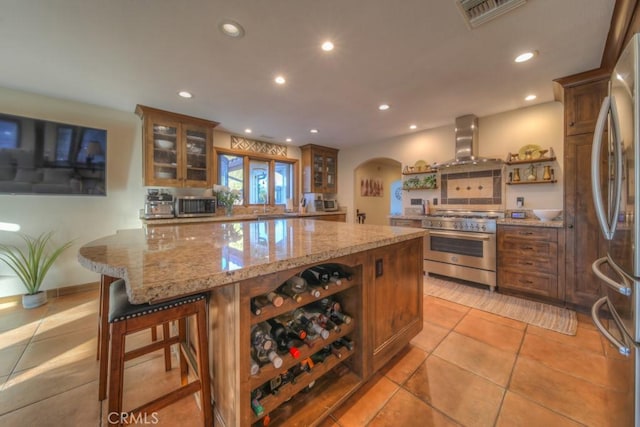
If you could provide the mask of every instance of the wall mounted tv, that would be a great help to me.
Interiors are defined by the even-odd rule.
[[[106,196],[106,175],[107,131],[105,130],[12,115],[0,114],[0,194],[50,194]]]

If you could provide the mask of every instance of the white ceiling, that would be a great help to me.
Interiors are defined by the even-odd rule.
[[[408,125],[415,122],[420,130],[453,123],[455,117],[469,113],[484,116],[530,105],[522,99],[529,93],[537,94],[536,104],[553,100],[552,79],[599,67],[614,4],[614,0],[530,0],[523,6],[476,29],[468,29],[453,0],[21,0],[2,0],[0,19],[0,86],[33,92],[133,112],[138,103],[220,122],[222,130],[242,134],[246,127],[253,128],[252,138],[278,143],[292,136],[294,145],[313,143],[341,148],[381,140],[410,132]],[[228,39],[216,27],[224,17],[242,23],[247,33],[243,39]],[[530,63],[516,64],[512,60],[521,50],[539,50],[539,55]],[[337,46],[330,55],[320,50],[320,43],[329,37]],[[177,90],[191,90],[196,97],[187,101],[176,96]],[[277,86],[272,80],[278,72],[287,76],[287,85]],[[385,101],[392,109],[382,113],[376,107]],[[319,128],[320,134],[310,135],[309,128]]]

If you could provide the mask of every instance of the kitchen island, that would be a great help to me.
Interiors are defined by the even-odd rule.
[[[121,231],[115,234],[84,245],[79,252],[79,260],[82,265],[103,275],[125,279],[130,301],[134,303],[154,302],[205,291],[209,293],[209,341],[216,422],[226,426],[250,425],[269,416],[275,424],[285,419],[291,424],[314,425],[318,423],[393,357],[422,329],[422,250],[424,231],[418,229],[342,223],[298,218],[261,221],[187,224]],[[257,373],[251,374],[251,329],[257,324],[307,306],[328,297],[336,300],[353,320],[325,338],[301,348],[299,358],[285,354],[280,368],[265,363]],[[265,306],[258,316],[251,309],[251,301],[277,289],[289,278],[314,265],[339,265],[350,279],[320,290],[320,297],[305,293],[300,303],[288,298],[280,307]],[[350,347],[336,348],[311,369],[307,363],[305,372],[279,387],[277,394],[264,394],[264,385],[280,379],[283,373],[294,371],[302,361],[317,359],[317,352],[345,337],[354,344]],[[263,412],[259,415],[252,410],[251,401],[259,393]]]

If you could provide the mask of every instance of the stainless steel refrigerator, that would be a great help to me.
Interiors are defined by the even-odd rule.
[[[607,255],[594,261],[591,268],[601,281],[602,296],[592,307],[592,317],[596,326],[613,346],[609,350],[621,353],[627,376],[623,389],[615,395],[621,399],[615,405],[623,419],[618,425],[640,426],[639,405],[640,391],[638,347],[640,343],[640,330],[637,312],[640,299],[640,250],[637,246],[640,241],[639,195],[635,184],[640,180],[640,100],[637,92],[640,69],[640,34],[636,34],[623,52],[610,78],[609,93],[604,100],[597,122],[592,149],[591,179],[595,209],[599,225],[607,244]]]

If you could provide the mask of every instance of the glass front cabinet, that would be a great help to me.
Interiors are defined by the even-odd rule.
[[[190,187],[208,187],[212,185],[212,175],[211,152],[213,145],[213,130],[219,123],[137,105],[136,113],[143,119],[144,186]]]
[[[333,194],[337,193],[337,158],[338,150],[331,148],[310,144],[301,147],[302,156],[303,180],[303,192],[310,193],[328,193]]]

